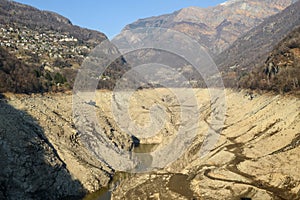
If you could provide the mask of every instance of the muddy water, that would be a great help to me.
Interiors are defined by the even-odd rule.
[[[155,151],[156,149],[159,145],[157,144],[139,144],[138,146],[134,148],[133,152],[136,153],[149,153]]]
[[[132,176],[130,173],[124,172],[116,172],[112,180],[109,185],[109,187],[102,188],[102,189],[93,193],[88,194],[83,200],[110,200],[111,198],[111,193],[120,183],[122,181],[126,179],[131,177]]]
[[[147,192],[152,193],[150,192],[155,193],[157,189],[168,188],[172,191],[183,196],[188,199],[192,200],[196,199],[193,192],[190,187],[190,181],[188,177],[188,175],[182,174],[171,174],[173,173],[161,174],[151,173],[151,177],[157,177],[150,180],[150,179],[145,182],[146,183],[140,184],[142,185],[146,188]],[[114,190],[120,183],[122,181],[126,179],[133,179],[134,174],[131,174],[123,172],[117,172],[114,177],[113,181],[110,185],[111,189],[105,188],[101,190],[91,194],[87,195],[84,199],[85,200],[110,200],[111,198],[111,190]],[[139,187],[135,189],[130,191],[128,195],[128,199],[131,195],[135,196],[140,192],[141,188],[139,188],[140,186]],[[168,181],[164,183],[164,182],[162,178],[163,177],[165,176],[169,176],[170,177],[169,181]]]
[[[83,200],[110,200],[111,198],[111,193],[108,188],[102,188],[102,189],[93,193],[87,195]]]
[[[170,180],[168,184],[169,189],[188,198],[189,199],[194,199],[193,192],[190,187],[190,182],[188,179],[188,175],[180,174],[174,174],[170,179]]]
[[[135,175],[125,172],[116,172],[109,186],[109,188],[103,188],[100,190],[94,193],[89,194],[82,200],[110,200],[111,198],[111,193],[120,183],[126,179],[133,177]],[[168,183],[168,187],[173,191],[184,196],[190,198],[188,199],[193,199],[193,193],[190,188],[190,184],[188,180],[188,176],[187,175],[179,174],[173,174],[169,173],[171,174],[165,174],[163,175],[168,175],[171,177],[169,182]],[[157,144],[140,144],[139,146],[134,148],[133,152],[138,153],[149,153],[155,151],[158,146]],[[155,185],[155,180],[151,183],[151,184]],[[149,173],[155,175],[155,173]]]
[[[116,172],[111,182],[109,187],[105,188],[103,188],[100,190],[93,193],[87,195],[83,200],[109,200],[111,195],[111,191],[115,189],[120,183],[122,181],[132,176],[130,173],[122,172]],[[156,144],[139,144],[138,146],[134,148],[133,152],[138,153],[149,153],[154,151],[158,145]]]

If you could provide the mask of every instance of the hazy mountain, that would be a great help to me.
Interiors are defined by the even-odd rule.
[[[228,47],[240,36],[248,31],[252,28],[262,23],[264,19],[281,11],[296,1],[294,0],[231,0],[214,7],[205,8],[193,7],[184,8],[171,14],[164,15],[137,20],[137,21],[126,26],[124,30],[149,27],[160,27],[173,29],[187,34],[197,40],[202,45],[208,48],[212,53],[217,54],[219,53]]]

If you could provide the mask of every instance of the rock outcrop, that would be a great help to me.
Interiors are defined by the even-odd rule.
[[[38,122],[31,117],[28,113],[16,109],[2,100],[0,100],[0,169],[0,199],[22,199],[26,200],[41,199],[57,199],[66,198],[79,199],[87,192],[80,182],[70,175],[65,163],[58,154],[57,151],[45,136],[43,128],[39,126]]]

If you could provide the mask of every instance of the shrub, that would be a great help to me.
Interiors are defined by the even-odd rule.
[[[60,83],[61,84],[65,83],[67,81],[65,77],[61,74],[60,73],[56,73],[54,77],[54,80],[56,84]]]

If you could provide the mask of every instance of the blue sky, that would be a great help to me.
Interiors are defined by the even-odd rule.
[[[147,17],[170,13],[185,7],[193,6],[206,7],[216,5],[225,1],[226,0],[117,0],[52,0],[15,0],[15,1],[36,7],[40,9],[53,11],[62,15],[70,19],[73,24],[103,32],[110,38],[119,33],[124,26],[141,18],[145,18]]]

